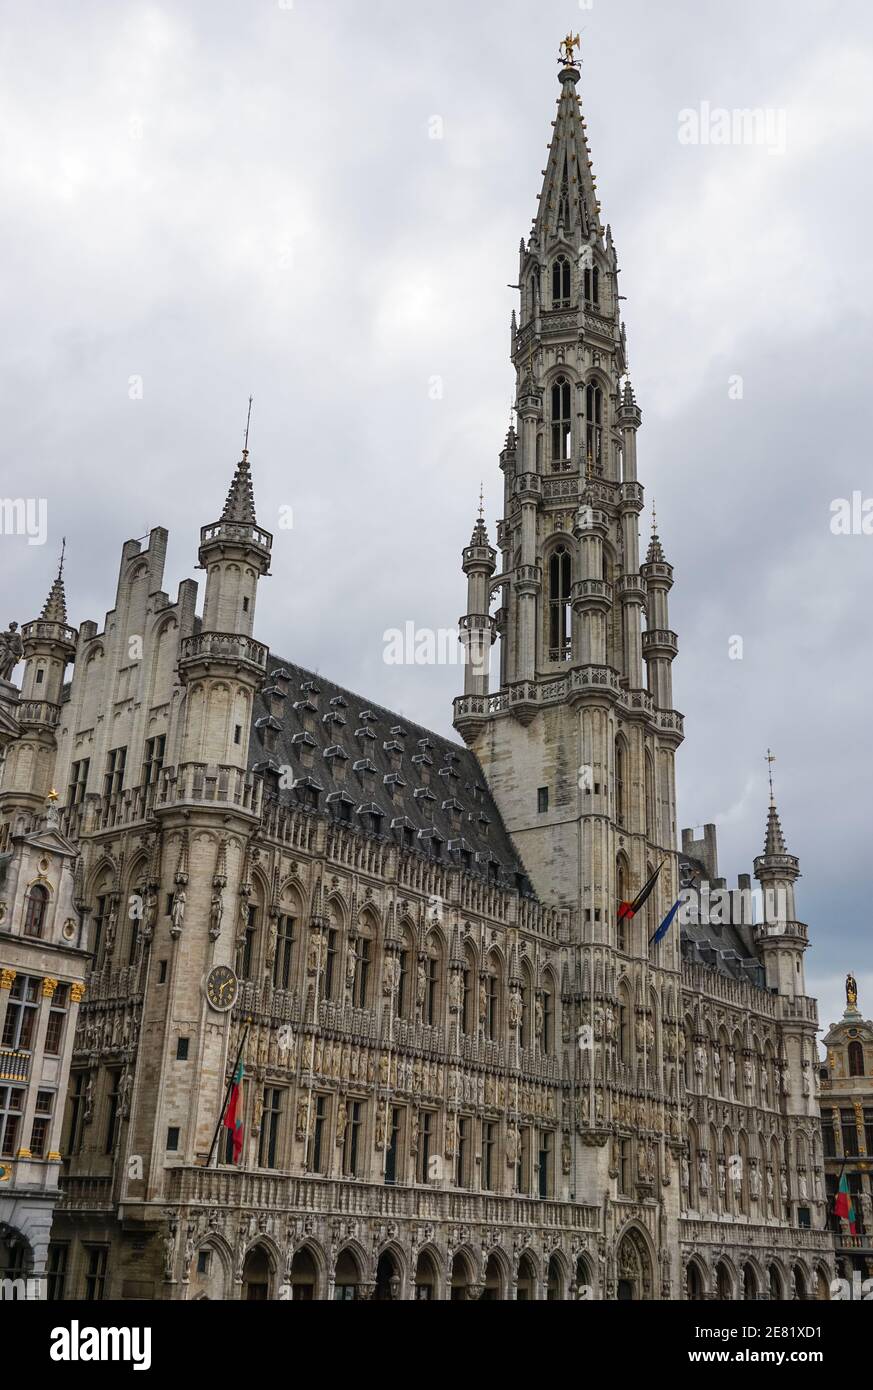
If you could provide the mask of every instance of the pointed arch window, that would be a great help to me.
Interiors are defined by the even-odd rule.
[[[552,438],[552,464],[568,463],[571,457],[572,433],[571,402],[571,388],[568,379],[560,375],[553,384],[551,394]]]
[[[655,809],[655,784],[653,759],[647,750],[645,757],[645,800],[647,836],[650,842],[655,842],[656,838]]]
[[[590,382],[586,389],[586,459],[595,467],[599,469],[602,465],[603,431],[603,391],[595,382]]]
[[[571,306],[571,268],[569,259],[564,255],[559,255],[552,264],[552,309],[567,308]]]
[[[586,303],[599,308],[599,269],[596,264],[584,269],[584,295]]]
[[[570,661],[572,654],[571,619],[570,601],[572,580],[571,557],[562,544],[552,554],[549,561],[549,661]]]
[[[279,917],[277,928],[276,949],[273,966],[273,985],[275,989],[289,990],[292,983],[295,940],[295,917],[288,913],[282,913]]]
[[[531,273],[529,284],[529,295],[530,317],[535,317],[538,309],[540,294],[540,272],[538,268]]]
[[[623,858],[619,858],[616,867],[616,889],[618,905],[627,901],[627,894],[628,888],[626,866]],[[623,917],[618,920],[617,927],[617,948],[624,953],[627,949],[627,919]]]
[[[615,744],[615,813],[616,823],[620,826],[625,826],[626,806],[626,762],[625,747],[623,740],[619,738]]]

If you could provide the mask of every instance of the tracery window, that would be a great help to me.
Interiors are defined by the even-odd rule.
[[[571,456],[572,434],[571,399],[571,388],[569,380],[564,376],[559,376],[553,383],[551,391],[552,443],[552,456],[553,466],[569,462]]]
[[[548,615],[549,661],[568,661],[572,657],[571,612],[570,604],[572,579],[571,558],[565,547],[561,544],[553,552],[549,561]]]

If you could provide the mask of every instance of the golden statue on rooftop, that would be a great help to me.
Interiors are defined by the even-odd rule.
[[[580,35],[577,33],[574,37],[571,32],[562,40],[560,45],[561,61],[565,62],[567,65],[578,66],[578,62],[575,56],[575,50],[580,47]]]

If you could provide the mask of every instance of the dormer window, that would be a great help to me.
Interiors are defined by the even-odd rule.
[[[559,255],[553,263],[552,272],[552,309],[571,307],[571,269],[569,259],[564,255]]]
[[[332,811],[337,821],[347,824],[351,822],[351,816],[354,805],[352,798],[345,792],[335,792],[329,794],[326,800],[328,809]]]
[[[555,380],[551,392],[552,440],[552,461],[559,464],[568,462],[571,457],[572,427],[571,410],[571,387],[568,379],[562,375]]]

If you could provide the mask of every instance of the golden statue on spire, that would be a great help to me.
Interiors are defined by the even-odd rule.
[[[561,41],[560,48],[560,61],[569,66],[579,66],[579,62],[575,56],[575,50],[580,47],[580,35],[577,33],[574,37],[571,32]]]

